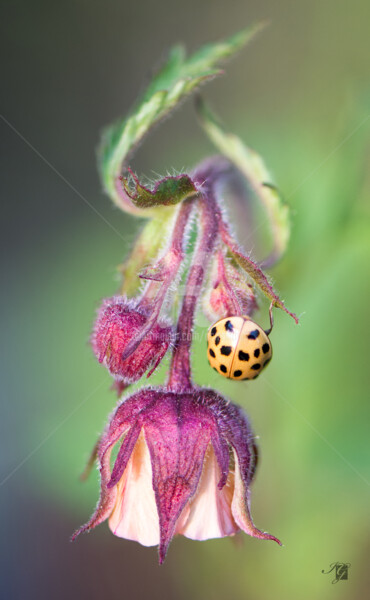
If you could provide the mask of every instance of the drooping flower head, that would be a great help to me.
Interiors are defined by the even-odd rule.
[[[163,388],[143,390],[124,400],[118,407],[101,439],[98,452],[101,475],[101,498],[94,515],[75,535],[91,529],[106,519],[113,533],[120,537],[137,541],[146,546],[159,545],[160,563],[164,560],[169,543],[175,534],[181,534],[196,541],[233,535],[240,529],[254,537],[279,541],[276,537],[261,531],[254,526],[250,513],[250,485],[255,471],[257,456],[255,441],[249,424],[242,410],[212,390],[197,388],[188,392],[176,393]],[[112,471],[110,465],[110,455],[116,443],[121,445]]]

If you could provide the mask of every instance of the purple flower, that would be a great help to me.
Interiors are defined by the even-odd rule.
[[[257,456],[255,441],[248,422],[242,410],[211,389],[195,388],[181,392],[169,391],[165,388],[147,388],[122,401],[114,413],[100,441],[98,452],[101,476],[101,497],[95,512],[89,521],[74,534],[73,540],[82,532],[88,531],[107,519],[112,532],[120,537],[137,541],[146,546],[159,545],[159,562],[163,563],[170,541],[176,533],[192,539],[199,540],[229,536],[241,530],[254,537],[274,540],[280,544],[277,538],[256,528],[250,514],[250,486],[256,466]],[[120,443],[120,448],[112,470],[110,466],[110,457],[115,444]]]

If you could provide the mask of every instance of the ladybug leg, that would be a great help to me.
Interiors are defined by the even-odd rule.
[[[269,329],[265,330],[264,330],[267,336],[270,335],[271,332],[273,328],[274,322],[272,311],[273,307],[273,302],[271,302],[269,309],[270,327]]]

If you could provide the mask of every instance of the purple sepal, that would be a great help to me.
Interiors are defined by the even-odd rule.
[[[240,477],[243,483],[243,490],[239,493],[241,506],[239,511],[241,527],[252,535],[266,539],[277,539],[254,528],[249,512],[249,487],[256,465],[256,448],[253,435],[243,411],[211,389],[196,388],[179,393],[163,388],[145,388],[120,403],[112,417],[108,426],[101,439],[98,452],[101,475],[101,497],[98,507],[89,522],[75,533],[73,539],[80,533],[91,529],[110,516],[116,503],[117,488],[130,459],[141,431],[149,451],[152,471],[152,482],[157,510],[160,534],[159,559],[162,564],[182,512],[196,494],[202,473],[208,448],[212,445],[220,471],[217,487],[220,492],[228,480],[230,455],[232,448],[236,452]],[[111,473],[109,459],[112,448],[121,438],[122,442]]]

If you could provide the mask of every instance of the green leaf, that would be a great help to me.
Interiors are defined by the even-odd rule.
[[[152,260],[156,258],[162,246],[173,221],[176,208],[171,207],[161,211],[160,218],[152,218],[147,221],[137,239],[130,254],[123,264],[119,268],[123,277],[123,281],[120,293],[129,297],[136,296],[142,285],[142,281],[138,275]]]
[[[202,99],[197,98],[197,107],[202,125],[211,140],[220,151],[235,164],[244,175],[255,193],[265,208],[272,232],[274,244],[271,254],[263,261],[262,266],[267,267],[275,263],[284,253],[287,247],[290,236],[290,213],[289,208],[276,187],[272,182],[271,176],[261,156],[247,146],[234,134],[226,133],[216,118],[205,104]]]
[[[141,208],[149,208],[157,206],[168,206],[177,204],[187,198],[196,194],[197,190],[193,182],[189,176],[185,174],[177,176],[163,178],[157,182],[152,190],[140,184],[139,180],[130,169],[131,183],[128,178],[122,178],[122,184],[125,192],[129,197],[135,206]]]
[[[131,205],[126,198],[121,197],[117,182],[124,164],[128,156],[151,128],[160,120],[178,105],[183,99],[204,82],[221,73],[218,67],[220,62],[230,57],[244,45],[261,29],[262,25],[257,25],[251,28],[244,30],[221,42],[206,45],[192,55],[187,58],[184,50],[181,46],[174,47],[170,53],[167,61],[154,78],[131,114],[126,118],[107,128],[103,134],[99,155],[99,165],[104,188],[113,201],[120,207],[131,212],[142,212],[138,208]]]

